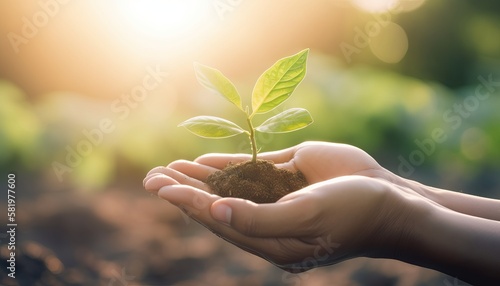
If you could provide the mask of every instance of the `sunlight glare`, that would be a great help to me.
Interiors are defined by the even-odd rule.
[[[210,9],[209,2],[204,0],[144,0],[140,1],[132,0],[127,0],[120,3],[119,6],[126,20],[136,32],[146,35],[161,39],[163,38],[174,39],[179,38],[192,33],[204,26],[210,21]]]
[[[352,1],[356,6],[365,11],[371,13],[382,13],[390,10],[394,8],[399,1],[397,0],[352,0]]]

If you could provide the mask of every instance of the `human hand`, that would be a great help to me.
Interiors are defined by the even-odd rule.
[[[277,167],[287,169],[293,172],[301,171],[305,176],[309,184],[312,184],[334,178],[349,175],[359,175],[371,177],[378,177],[387,178],[389,172],[382,168],[369,154],[358,148],[350,145],[324,142],[305,142],[293,147],[278,151],[259,154],[259,159],[268,160],[274,162]],[[207,154],[196,159],[194,163],[212,167],[218,170],[223,169],[229,163],[237,163],[250,160],[251,156],[244,154]],[[189,169],[196,169],[198,165],[193,165],[181,160],[172,163],[168,166],[183,172],[189,172]]]
[[[245,155],[208,154],[193,161],[176,161],[165,167],[159,167],[150,171],[144,181],[145,188],[149,191],[156,192],[162,198],[179,207],[190,216],[218,235],[245,250],[260,256],[288,271],[299,272],[314,267],[331,264],[350,258],[360,256],[381,256],[388,245],[397,245],[394,235],[410,226],[401,222],[413,219],[409,214],[418,209],[417,204],[407,204],[407,198],[413,194],[398,191],[396,186],[387,179],[391,174],[378,165],[374,159],[360,149],[347,145],[316,142],[307,142],[285,150],[261,154],[260,158],[273,161],[279,167],[295,171],[300,170],[305,176],[310,186],[290,194],[273,204],[257,204],[237,198],[223,198],[210,194],[210,190],[203,182],[210,174],[225,167],[230,162],[234,163],[250,159]]]
[[[191,217],[219,236],[247,251],[262,257],[285,270],[295,273],[359,256],[391,258],[434,269],[473,283],[491,285],[500,279],[497,271],[500,235],[500,213],[498,208],[500,201],[433,188],[400,177],[384,169],[364,151],[348,145],[316,142],[307,142],[285,150],[261,154],[259,158],[271,160],[279,167],[302,172],[310,185],[304,189],[288,194],[273,204],[257,204],[237,198],[222,198],[213,194],[203,181],[212,173],[223,168],[230,162],[235,163],[250,159],[248,155],[209,154],[200,157],[193,162],[181,160],[173,162],[166,167],[157,167],[150,171],[144,181],[145,188],[180,208]],[[470,251],[470,244],[474,244],[474,251]]]
[[[304,174],[309,184],[312,184],[337,177],[349,175],[358,175],[381,178],[389,180],[392,174],[380,166],[369,154],[358,148],[350,145],[322,142],[306,142],[287,149],[259,154],[259,159],[268,160],[274,162],[277,167],[287,169],[293,172],[300,171]],[[163,174],[178,179],[196,187],[205,188],[201,183],[212,173],[216,171],[221,170],[230,163],[237,163],[250,160],[251,156],[247,154],[207,154],[198,158],[193,162],[184,160],[180,160],[173,162],[166,167],[158,167],[151,170],[144,182],[158,174]],[[195,180],[191,180],[187,178],[183,179],[181,173]]]
[[[313,184],[342,176],[355,175],[385,180],[401,187],[401,191],[427,198],[433,197],[427,188],[404,179],[381,167],[368,153],[354,146],[343,144],[313,141],[300,144],[293,147],[278,151],[259,154],[259,159],[273,161],[277,167],[287,169],[293,172],[301,171],[309,184]],[[197,158],[194,162],[183,160],[174,161],[166,167],[158,167],[151,170],[144,182],[152,179],[146,189],[172,184],[172,178],[176,183],[189,185],[210,192],[204,182],[209,175],[224,168],[230,163],[237,163],[250,160],[251,156],[247,154],[207,154]],[[158,176],[162,174],[167,176]]]

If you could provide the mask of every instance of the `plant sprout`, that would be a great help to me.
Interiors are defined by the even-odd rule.
[[[257,162],[257,154],[259,150],[256,143],[256,132],[271,133],[285,133],[304,128],[313,122],[311,115],[305,108],[292,108],[284,111],[266,120],[259,126],[254,128],[253,121],[254,115],[267,113],[273,110],[290,97],[292,93],[305,76],[306,70],[306,64],[309,48],[296,54],[279,60],[259,77],[253,89],[251,101],[251,109],[247,106],[243,108],[241,98],[232,82],[218,70],[198,63],[194,64],[197,79],[203,86],[226,99],[237,107],[245,116],[249,129],[242,128],[235,123],[219,117],[209,116],[197,116],[183,122],[178,126],[183,126],[196,135],[205,138],[227,138],[244,133],[248,135],[252,151],[252,162]]]

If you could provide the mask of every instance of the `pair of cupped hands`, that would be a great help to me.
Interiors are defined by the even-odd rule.
[[[287,149],[260,154],[258,158],[273,161],[278,168],[302,172],[310,185],[285,196],[275,203],[267,204],[258,204],[238,198],[223,198],[213,194],[204,182],[209,175],[224,168],[230,162],[235,163],[249,160],[251,156],[240,154],[206,154],[192,161],[181,160],[173,162],[165,167],[156,167],[149,172],[144,180],[145,189],[178,207],[192,218],[222,238],[251,253],[255,254],[288,271],[299,272],[315,267],[333,264],[346,259],[363,256],[370,257],[385,257],[390,249],[397,249],[405,233],[411,233],[415,217],[422,205],[435,204],[418,188],[411,188],[406,180],[381,167],[372,157],[362,150],[350,145],[323,142],[306,142]]]

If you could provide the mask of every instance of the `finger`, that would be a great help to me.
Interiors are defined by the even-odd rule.
[[[219,169],[223,169],[230,163],[234,163],[234,164],[251,160],[251,155],[247,154],[229,154],[213,153],[201,156],[195,160],[195,162],[201,164]],[[276,151],[262,153],[258,155],[259,159],[272,161],[277,164],[284,163],[290,161],[293,157],[296,147],[292,147],[287,149]]]
[[[187,215],[200,218],[203,221],[210,223],[210,220],[207,220],[210,216],[208,209],[213,202],[220,198],[219,196],[213,195],[194,187],[187,185],[168,185],[160,188],[158,194],[159,197],[166,200],[185,211]]]
[[[214,202],[221,198],[190,186],[180,185],[173,185],[160,188],[158,195],[159,197],[166,200],[180,208],[190,217],[224,239],[234,244],[243,249],[259,256],[264,257],[274,252],[279,247],[277,241],[273,241],[268,239],[248,237],[229,226],[222,223],[214,218],[210,211]]]
[[[236,230],[246,236],[255,237],[301,237],[314,235],[319,219],[318,218],[319,210],[313,196],[303,196],[290,200],[269,204],[257,204],[250,201],[234,198],[225,198],[218,200],[212,205],[211,212],[214,217],[218,220],[229,225]]]
[[[205,181],[209,175],[219,170],[219,169],[198,163],[185,160],[180,160],[170,163],[167,168],[173,169],[186,175],[201,181]]]
[[[149,177],[162,172],[159,171],[164,168],[166,167],[162,166],[159,166],[157,167],[156,167],[150,170],[146,175],[144,181],[143,179],[143,184],[145,184],[148,178]]]
[[[153,177],[158,174],[163,174],[169,177],[178,182],[178,184],[189,185],[199,189],[201,189],[205,191],[209,191],[209,187],[203,182],[195,178],[189,176],[183,173],[171,168],[167,167],[156,167],[148,173],[149,175],[144,179],[144,183],[152,177]],[[155,173],[152,173],[154,169]]]
[[[296,165],[294,159],[292,159],[287,162],[276,164],[275,163],[276,168],[281,169],[285,169],[294,173],[298,171],[300,171],[299,170]]]
[[[150,171],[146,174],[146,178],[151,175],[159,173],[161,173],[160,170],[166,167],[164,166],[157,166],[159,167],[155,167]]]
[[[157,167],[153,169],[158,171],[153,172],[153,170],[150,171],[143,180],[143,186],[147,185],[146,184],[150,179],[159,175],[163,175],[165,174],[161,172],[160,173],[159,168],[166,168],[164,167]]]
[[[154,193],[158,192],[159,189],[164,186],[171,185],[175,185],[180,183],[165,174],[153,174],[149,176],[148,177],[146,181],[145,179],[144,185],[145,189],[150,192]]]
[[[238,163],[247,161],[251,159],[251,156],[247,154],[232,154],[214,153],[206,154],[199,157],[195,159],[195,163],[207,166],[221,170],[225,168],[229,163],[237,164]]]
[[[289,162],[294,156],[297,146],[296,146],[285,149],[276,151],[266,152],[259,154],[258,157],[259,159],[272,161],[276,164],[279,164]]]

